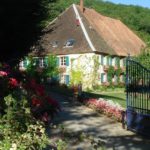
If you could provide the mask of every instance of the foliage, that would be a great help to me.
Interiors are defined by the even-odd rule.
[[[92,58],[94,62],[93,70],[93,74],[92,78],[93,76],[93,82],[92,80],[93,87],[95,85],[97,80],[99,79],[97,79],[98,77],[98,72],[100,64],[99,61],[99,57],[97,56],[93,56],[93,58]]]
[[[41,79],[47,80],[48,77],[54,77],[58,75],[58,69],[57,65],[56,56],[52,55],[48,55],[45,59],[46,59],[45,66],[42,68],[40,68],[38,63],[36,63],[35,59],[32,57],[30,57],[28,58],[30,63],[28,65],[26,71],[26,78],[33,78],[37,80],[39,82],[41,82]]]
[[[29,52],[30,47],[36,43],[40,37],[43,27],[45,27],[45,22],[51,20],[55,17],[51,12],[56,8],[53,8],[54,3],[58,0],[22,0],[24,1],[17,0],[13,0],[13,1],[9,0],[5,0],[1,6],[0,7],[0,16],[1,20],[0,29],[1,36],[0,37],[0,42],[1,48],[3,52],[3,57],[1,54],[0,59],[0,61],[8,61],[11,65],[15,63],[18,63],[19,59]]]
[[[27,149],[30,150],[39,149],[39,150],[45,147],[48,143],[48,139],[45,133],[44,125],[40,122],[38,122],[33,118],[31,114],[29,105],[27,99],[23,96],[20,100],[14,92],[12,96],[11,94],[6,97],[5,98],[6,109],[5,110],[5,115],[3,115],[0,119],[0,149],[4,149],[9,150],[9,149],[18,150],[23,150]]]
[[[41,149],[45,147],[48,143],[48,138],[45,132],[45,127],[44,123],[48,123],[56,112],[60,109],[59,105],[57,101],[53,99],[46,93],[43,85],[37,83],[29,78],[24,82],[26,83],[21,82],[14,77],[15,73],[14,73],[9,70],[3,65],[0,70],[0,87],[3,91],[0,95],[0,149],[13,150],[27,150],[25,149],[34,150]]]
[[[120,76],[122,72],[122,70],[119,66],[116,71],[115,69],[115,74],[117,77],[117,82],[119,83],[120,80]]]
[[[58,74],[59,73],[57,65],[57,61],[56,58],[57,60],[56,56],[52,55],[48,55],[47,58],[47,65],[44,69],[43,67],[42,76],[42,77],[46,78],[51,77],[56,77]]]
[[[108,69],[107,75],[108,79],[108,81],[111,85],[112,82],[112,79],[115,73],[113,65],[112,67],[111,65]]]
[[[57,141],[56,140],[57,150],[66,150],[67,144],[66,142],[60,139]]]
[[[138,61],[144,66],[149,69],[150,69],[150,48],[148,48],[144,50],[140,55],[135,58],[137,61]]]
[[[74,59],[71,59],[71,80],[70,81],[71,85],[77,85],[83,81],[83,72],[81,68],[80,67],[79,65],[76,69],[74,69],[72,64],[73,64]]]
[[[72,70],[71,73],[71,83],[72,85],[76,85],[80,83],[82,81],[83,73],[81,70]]]

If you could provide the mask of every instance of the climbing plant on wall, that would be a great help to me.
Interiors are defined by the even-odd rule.
[[[112,79],[115,74],[115,71],[113,66],[110,66],[107,73],[108,82],[111,84],[112,84]]]
[[[93,73],[93,77],[92,75],[93,79],[92,78],[93,81],[92,82],[94,87],[96,84],[97,79],[98,81],[98,72],[100,64],[99,61],[99,57],[94,55],[92,58],[94,62]]]

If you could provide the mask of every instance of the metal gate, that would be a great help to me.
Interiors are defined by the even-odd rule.
[[[126,61],[126,86],[127,98],[126,96],[127,102],[127,128],[130,130],[132,130],[142,134],[150,136],[150,70],[149,70],[144,67],[138,62],[137,62],[129,57],[128,57]]]

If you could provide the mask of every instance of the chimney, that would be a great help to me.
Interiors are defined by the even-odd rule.
[[[84,0],[80,0],[80,8],[83,13],[84,11]]]

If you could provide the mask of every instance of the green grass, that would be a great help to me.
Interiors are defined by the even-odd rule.
[[[115,90],[116,89],[110,90],[110,89],[104,92],[105,91],[99,92],[101,91],[90,91],[84,92],[88,97],[93,98],[102,98],[114,101],[114,102],[119,103],[122,107],[126,108],[126,98],[125,93],[123,88],[119,89]],[[64,95],[69,97],[72,96],[73,96],[73,91],[65,86],[53,86],[49,88],[47,88],[54,92],[57,92]]]

